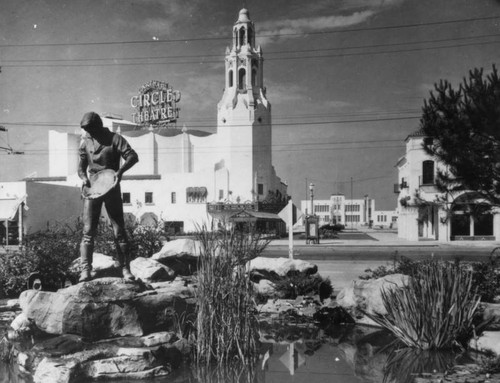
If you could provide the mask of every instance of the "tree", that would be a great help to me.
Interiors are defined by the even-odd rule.
[[[469,72],[469,76],[455,90],[447,80],[441,80],[430,94],[429,99],[424,101],[423,112],[420,122],[421,129],[425,136],[423,145],[426,152],[438,160],[446,166],[446,170],[438,172],[436,182],[438,187],[441,191],[452,192],[463,190],[471,191],[496,206],[500,206],[500,80],[496,67],[493,66],[492,72],[485,76],[482,69],[474,69]]]

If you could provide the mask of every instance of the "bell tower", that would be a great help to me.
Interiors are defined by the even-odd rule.
[[[218,106],[218,130],[225,154],[225,159],[230,175],[229,189],[234,198],[238,197],[243,201],[263,199],[269,191],[274,191],[271,146],[272,142],[271,121],[271,106],[266,97],[266,90],[264,86],[263,65],[264,61],[261,46],[256,46],[255,27],[249,16],[248,10],[244,8],[239,11],[239,16],[232,29],[232,41],[231,46],[226,48],[225,63],[225,83],[224,92]]]

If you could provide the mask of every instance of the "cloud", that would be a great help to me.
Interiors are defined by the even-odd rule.
[[[279,36],[292,35],[288,37],[297,37],[293,34],[299,34],[328,29],[348,27],[363,23],[376,13],[371,10],[365,10],[346,15],[337,15],[310,17],[293,19],[268,21],[259,23],[259,42],[262,46],[276,38],[265,35]]]

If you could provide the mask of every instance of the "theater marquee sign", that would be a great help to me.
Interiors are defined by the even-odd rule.
[[[165,126],[177,120],[179,116],[179,109],[177,105],[181,98],[181,92],[173,89],[168,83],[160,81],[151,81],[141,87],[137,96],[131,97],[131,106],[136,109],[136,113],[132,113],[132,119],[134,123],[141,124],[149,124],[159,126]]]

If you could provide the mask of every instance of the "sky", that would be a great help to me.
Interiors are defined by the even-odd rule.
[[[12,155],[0,149],[0,181],[20,180],[26,176],[48,176],[47,130],[77,131],[83,112],[113,113],[130,120],[133,112],[130,101],[142,85],[153,80],[165,81],[182,93],[178,126],[215,132],[217,105],[223,93],[225,48],[231,43],[232,29],[241,8],[246,7],[256,28],[256,42],[264,50],[264,84],[272,107],[273,129],[273,162],[279,177],[288,184],[288,191],[297,205],[308,194],[309,184],[314,183],[314,199],[328,199],[333,193],[343,193],[348,198],[374,197],[376,210],[394,210],[398,201],[392,187],[397,181],[396,161],[403,155],[407,136],[418,129],[422,106],[436,82],[444,78],[457,86],[472,68],[483,67],[487,74],[500,58],[500,1],[495,0],[90,0],[0,0],[0,124],[9,131],[0,133],[0,147],[11,147],[24,155]]]

